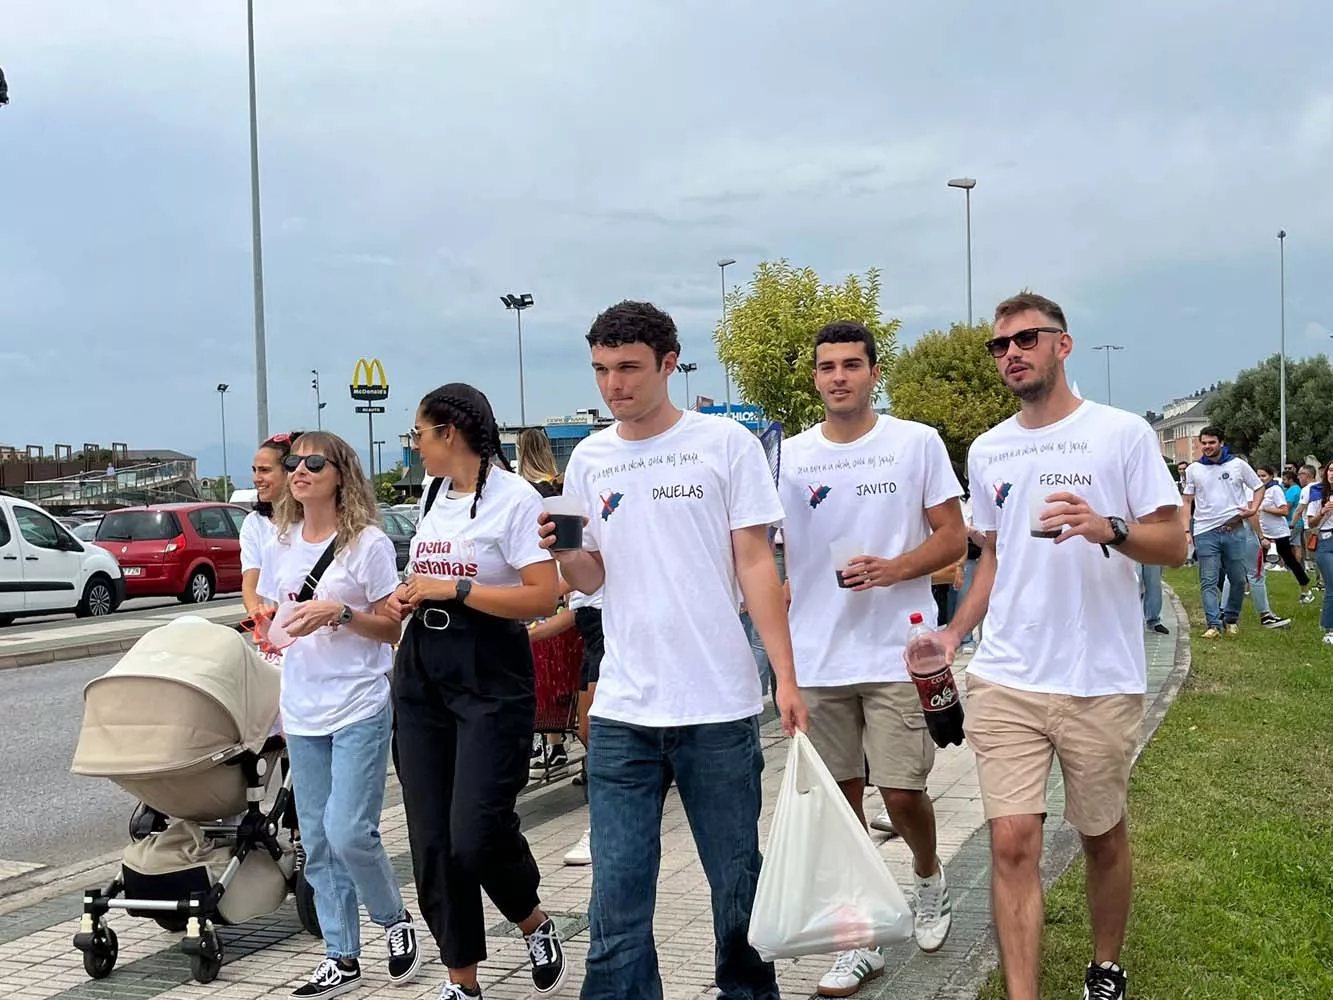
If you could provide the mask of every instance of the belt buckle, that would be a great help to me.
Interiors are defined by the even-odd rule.
[[[427,629],[439,631],[447,630],[451,624],[451,617],[447,609],[430,607],[422,610],[420,618],[423,624]],[[432,615],[442,616],[443,620],[442,624],[432,624]]]

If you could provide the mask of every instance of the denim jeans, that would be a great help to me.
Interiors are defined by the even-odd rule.
[[[1246,560],[1253,533],[1247,525],[1234,530],[1226,532],[1218,528],[1194,537],[1198,565],[1203,608],[1208,628],[1221,628],[1224,623],[1230,624],[1238,621],[1243,603],[1246,577]],[[1219,575],[1224,569],[1231,586],[1225,609],[1221,605],[1218,582]]]
[[[746,940],[761,862],[758,837],[763,762],[756,719],[672,728],[643,727],[592,718],[588,770],[592,865],[589,943],[581,1000],[661,1000],[663,993],[652,925],[660,866],[663,803],[674,776],[711,893],[718,995],[729,1000],[777,1000],[779,993],[773,964],[764,962]]]
[[[1143,613],[1146,626],[1150,627],[1160,624],[1163,602],[1162,586],[1163,568],[1159,565],[1139,564],[1139,574],[1142,590]]]
[[[1260,557],[1260,547],[1259,538],[1249,531],[1249,542],[1246,547],[1245,562],[1245,575],[1254,609],[1261,617],[1271,612],[1266,586],[1266,575],[1258,574],[1258,561]],[[1222,602],[1225,607],[1230,601],[1230,580],[1225,578],[1222,589]]]
[[[1314,551],[1315,559],[1321,578],[1326,586],[1321,609],[1320,626],[1326,631],[1333,630],[1333,539],[1320,538],[1318,546]]]
[[[378,829],[383,800],[392,725],[392,708],[388,701],[377,715],[324,736],[288,736],[287,740],[301,837],[306,854],[305,877],[312,888],[328,958],[354,958],[360,955],[359,899],[364,903],[373,923],[387,927],[402,917],[404,910],[401,894]]]
[[[761,690],[764,695],[775,689],[775,680],[770,661],[765,648],[756,628],[748,612],[743,612],[740,618],[756,661],[756,666],[761,684]]]
[[[963,568],[963,586],[956,594],[953,601],[953,610],[950,617],[955,613],[966,597],[971,587],[978,563],[978,559],[966,559]],[[960,646],[974,641],[973,633],[969,633],[960,640]]]

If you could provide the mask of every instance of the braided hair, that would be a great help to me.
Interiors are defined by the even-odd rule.
[[[260,446],[260,450],[271,450],[279,454],[279,465],[291,451],[292,447],[304,432],[298,430],[276,434],[264,441]],[[274,507],[272,502],[256,500],[253,506],[253,510],[266,518],[272,520],[274,515]]]
[[[492,459],[509,471],[511,467],[502,447],[498,425],[487,397],[477,389],[465,383],[450,383],[433,390],[422,399],[419,409],[431,424],[451,426],[462,435],[469,448],[479,456],[479,468],[471,515],[475,520],[478,504],[482,496]]]

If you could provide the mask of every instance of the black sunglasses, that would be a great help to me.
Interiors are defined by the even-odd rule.
[[[1023,351],[1034,349],[1041,333],[1048,333],[1061,334],[1065,332],[1062,328],[1047,326],[1023,329],[1007,336],[995,337],[985,342],[985,346],[990,355],[995,358],[1001,358],[1008,352],[1011,342],[1017,345]]]
[[[308,471],[314,474],[318,474],[328,465],[337,465],[334,461],[320,454],[311,454],[307,455],[291,453],[283,458],[282,467],[289,473],[293,473],[304,463]]]

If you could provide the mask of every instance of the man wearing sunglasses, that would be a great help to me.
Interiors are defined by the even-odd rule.
[[[991,837],[993,911],[1010,1000],[1036,1000],[1043,910],[1040,870],[1046,786],[1053,755],[1062,762],[1066,818],[1083,836],[1094,951],[1085,975],[1084,998],[1124,1000],[1126,976],[1119,963],[1132,894],[1131,862],[1125,817],[1128,779],[1143,717],[1146,665],[1136,565],[1180,565],[1187,554],[1179,493],[1146,420],[1127,412],[1076,397],[1068,385],[1064,364],[1074,348],[1061,307],[1040,295],[1024,291],[996,307],[994,338],[986,344],[1002,378],[1021,401],[1020,412],[976,439],[968,453],[974,524],[986,538],[971,587],[943,636],[950,661],[960,639],[986,618],[986,632],[968,670],[965,733],[976,757],[981,794]]]

